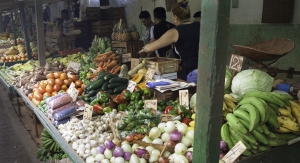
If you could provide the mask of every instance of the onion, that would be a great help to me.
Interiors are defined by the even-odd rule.
[[[131,163],[140,163],[140,159],[138,158],[136,154],[132,154],[129,161]]]
[[[161,133],[160,129],[157,127],[153,127],[149,132],[149,138],[151,139],[155,139],[159,137],[160,137]]]
[[[175,124],[171,121],[169,121],[165,124],[164,129],[165,132],[170,134],[175,128]]]
[[[107,159],[104,159],[100,162],[103,163],[109,163],[111,162]]]
[[[185,154],[185,156],[189,162],[190,163],[192,163],[193,156],[193,152],[189,151],[188,150]]]
[[[160,123],[158,126],[158,127],[162,133],[165,132],[164,128],[166,123],[162,122],[164,123]]]
[[[194,130],[188,130],[185,135],[186,136],[192,139],[193,141],[194,137]]]
[[[120,146],[121,146],[121,142],[117,139],[113,139],[113,141],[112,141],[115,145]]]
[[[175,125],[176,126],[180,124],[181,124],[181,122],[177,120],[173,121],[173,122]]]
[[[170,163],[171,161],[173,163],[174,161],[174,155],[176,154],[171,154],[168,158]]]
[[[110,161],[111,163],[115,163],[115,157],[111,157]]]
[[[156,144],[163,145],[163,141],[161,139],[157,138],[153,140],[152,143],[152,144]]]
[[[148,143],[152,143],[152,140],[147,136],[146,136],[141,140],[144,142]]]
[[[130,143],[126,140],[122,142],[121,145],[128,144]]]
[[[193,152],[193,147],[189,148],[186,150],[189,151]]]
[[[181,140],[182,136],[182,134],[177,130],[173,130],[175,131],[171,132],[170,136],[170,140],[174,141],[178,141]]]
[[[170,138],[170,134],[166,133],[163,133],[161,136],[162,141],[164,142],[168,142]]]
[[[106,140],[105,143],[105,147],[110,150],[114,148],[116,145],[110,140]]]
[[[121,148],[122,148],[124,152],[128,152],[132,153],[132,149],[130,145],[128,144],[123,144]]]
[[[116,157],[122,157],[124,153],[123,149],[122,148],[117,146],[114,150],[113,152],[113,156]]]
[[[170,140],[167,145],[172,146],[174,146],[178,143],[176,142],[175,142],[171,140]]]
[[[158,157],[160,156],[155,155],[151,155],[149,159],[149,163],[156,163],[158,161]]]
[[[105,158],[110,159],[111,159],[112,155],[112,151],[108,149],[107,148],[104,152],[104,154]]]
[[[132,153],[134,153],[135,149],[139,147],[139,145],[137,144],[133,144],[132,147]]]
[[[155,148],[151,146],[147,146],[145,149],[150,153],[152,153],[153,150],[155,150]]]
[[[221,159],[226,155],[224,153],[220,152],[219,159]]]
[[[169,163],[169,159],[166,157],[161,157],[158,159],[158,163]]]
[[[181,155],[185,154],[186,150],[187,152],[187,147],[182,143],[178,143],[175,147],[175,153],[177,154],[181,154]]]
[[[116,157],[114,161],[114,163],[124,163],[125,161],[123,157]]]
[[[99,146],[96,148],[97,153],[104,154],[105,149],[106,150],[105,146],[101,146],[103,145]]]
[[[174,158],[174,163],[189,163],[189,162],[185,156],[181,155],[176,155]]]
[[[144,158],[140,158],[140,163],[147,163],[147,162]]]
[[[181,135],[185,135],[187,131],[187,125],[183,123],[179,124],[176,126],[176,127],[179,132],[183,134]]]
[[[138,149],[136,151],[135,149],[135,154],[140,158],[150,159],[149,158],[150,156],[147,150],[145,149],[136,148]]]
[[[97,155],[97,151],[96,148],[92,148],[90,152],[92,155],[93,156],[95,157]]]
[[[220,141],[220,149],[224,152],[226,152],[228,150],[228,146],[226,142],[224,141]]]
[[[160,151],[156,149],[152,151],[151,155],[157,155],[159,158],[160,154]]]
[[[90,156],[86,158],[86,163],[94,163],[94,161],[95,161],[93,156]]]
[[[124,152],[124,155],[123,156],[125,161],[129,161],[131,156],[131,153],[129,152]]]
[[[102,154],[97,154],[95,157],[95,161],[101,162],[104,158],[105,160],[105,156]]]
[[[164,157],[168,158],[171,154],[172,153],[168,151],[164,151],[163,156]]]
[[[181,140],[181,144],[182,142],[186,147],[190,147],[192,145],[192,141],[189,137],[183,136]]]

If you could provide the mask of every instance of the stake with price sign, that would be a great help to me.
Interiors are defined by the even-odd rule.
[[[92,120],[93,111],[93,107],[91,105],[85,104],[84,109],[83,119],[86,120]]]
[[[145,80],[147,81],[152,80],[155,73],[155,70],[151,68],[148,68],[148,69],[146,73]]]
[[[179,99],[180,105],[187,107],[185,108],[188,109],[189,109],[189,95],[188,90],[179,90]]]
[[[157,110],[157,100],[145,100],[144,103],[145,107],[144,105],[145,109],[150,108],[155,109],[153,110]]]
[[[75,84],[72,82],[69,88],[67,93],[69,94],[72,99],[72,100],[74,103],[77,99],[79,91],[75,88]]]
[[[226,163],[232,163],[247,149],[245,145],[240,141],[239,141],[233,148],[228,151],[228,153],[221,159]]]
[[[231,57],[229,67],[229,69],[233,70],[233,72],[232,76],[235,76],[236,73],[241,71],[244,59],[244,57],[236,54],[232,54]]]
[[[129,83],[127,89],[128,90],[132,93],[133,92],[135,87],[136,87],[136,83],[134,81],[130,80],[129,79]]]

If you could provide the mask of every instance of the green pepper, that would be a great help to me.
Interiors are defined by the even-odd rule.
[[[108,113],[112,112],[113,109],[109,107],[105,107],[103,110],[104,113]]]
[[[141,118],[144,119],[150,119],[155,117],[155,113],[153,109],[142,109],[144,110],[140,110],[137,115],[137,116],[140,120]]]
[[[97,98],[98,96],[97,100],[98,99],[100,103],[107,103],[109,101],[110,97],[110,95],[102,91],[101,91],[97,93]]]
[[[134,92],[133,94],[132,92],[130,99],[131,101],[135,101],[138,93]]]
[[[93,106],[98,103],[99,103],[99,100],[97,98],[93,100],[90,104],[92,106]]]
[[[151,91],[148,87],[144,89],[143,92],[144,99],[149,99],[151,96]]]
[[[128,124],[126,121],[126,118],[122,118],[119,122],[117,126],[117,127],[119,130],[123,130]]]
[[[124,129],[126,131],[131,131],[135,128],[136,124],[136,122],[134,121],[130,122]]]
[[[118,107],[118,111],[125,111],[127,108],[127,106],[124,102],[123,104],[119,104]]]
[[[143,100],[139,100],[138,102],[138,106],[141,107],[145,106],[144,105],[144,101]]]
[[[135,111],[135,107],[134,106],[131,106],[127,107],[127,110],[131,112],[134,112]]]
[[[125,138],[126,136],[131,134],[131,131],[124,131],[120,132],[120,134],[121,138]]]
[[[124,99],[128,101],[132,100],[131,99],[131,97],[132,93],[128,90],[125,90],[121,93],[124,95]]]

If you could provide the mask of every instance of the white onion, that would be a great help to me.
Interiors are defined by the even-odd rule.
[[[177,130],[184,135],[186,134],[187,130],[187,125],[183,123],[177,125]]]
[[[100,162],[103,163],[109,163],[111,162],[107,159],[104,159]]]
[[[86,163],[94,163],[95,161],[93,156],[90,156],[86,158]]]
[[[189,151],[193,152],[193,147],[189,148],[186,150]]]
[[[125,161],[123,157],[117,157],[116,159],[115,157],[114,163],[124,163]]]
[[[112,156],[112,151],[108,149],[107,148],[104,152],[104,154],[105,158],[110,159]]]
[[[181,124],[181,122],[177,120],[173,121],[175,125],[176,126],[180,124]]]
[[[147,162],[144,158],[140,158],[140,163],[147,163]]]
[[[170,162],[174,162],[174,154],[172,154],[168,157],[169,161]]]
[[[194,130],[188,130],[185,135],[186,136],[192,139],[193,141],[194,139]]]
[[[133,144],[131,148],[132,148],[132,152],[131,152],[132,154],[135,150],[135,149],[139,147],[139,145],[137,144]]]
[[[95,157],[95,161],[101,162],[104,158],[105,160],[105,156],[102,154],[97,154]]]
[[[149,159],[149,163],[156,163],[158,161],[159,157],[160,156],[153,154],[155,155],[151,155]]]
[[[160,128],[161,133],[165,132],[164,129],[166,123],[162,122],[164,123],[160,123],[158,126],[159,130]]]
[[[147,136],[146,136],[141,140],[144,142],[148,143],[152,143],[152,140]]]
[[[156,144],[163,145],[163,141],[161,139],[157,138],[153,140],[152,143],[152,144]]]
[[[176,155],[174,158],[174,163],[189,163],[189,162],[185,156],[181,155]]]
[[[160,156],[160,151],[156,149],[152,151],[151,154],[152,155]]]
[[[140,163],[140,160],[136,154],[132,154],[129,161],[131,163]],[[101,161],[101,163],[102,163],[102,162]]]
[[[168,142],[170,138],[170,134],[166,133],[163,133],[161,136],[162,141],[164,142]]]
[[[97,155],[97,151],[96,148],[92,148],[90,152],[92,155],[93,156],[95,157]]]
[[[164,130],[165,132],[170,134],[175,128],[175,124],[171,121],[168,121],[165,125]]]
[[[184,136],[183,138],[182,136],[181,143],[183,143],[186,147],[190,147],[192,144],[192,139],[188,137]]]
[[[186,150],[187,152],[187,147],[182,143],[178,143],[177,145],[176,143],[175,150],[176,155],[177,154],[181,154],[181,155],[185,154]]]
[[[110,162],[113,163],[115,163],[115,157],[114,156],[110,158]]]
[[[120,147],[122,148],[124,152],[128,152],[132,153],[132,147],[128,144],[124,144]]]
[[[151,154],[154,149],[155,151],[155,148],[151,146],[147,146],[146,149],[148,152],[149,153]]]
[[[160,137],[161,133],[160,129],[157,127],[153,127],[149,132],[149,138],[151,139],[155,139],[159,137]]]
[[[130,143],[126,140],[121,143],[123,145],[124,144],[128,144]]]
[[[171,154],[172,153],[168,151],[164,151],[163,156],[164,157],[168,158]]]

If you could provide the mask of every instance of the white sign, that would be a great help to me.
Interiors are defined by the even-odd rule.
[[[157,110],[157,100],[146,100],[145,99],[144,104],[145,109],[149,108],[153,108],[151,109]]]
[[[229,69],[239,72],[241,71],[243,63],[243,58],[244,60],[243,56],[238,55],[234,54],[232,54],[229,66]]]
[[[79,72],[81,65],[80,63],[76,62],[70,61],[68,65],[67,69],[71,68],[72,69],[76,72]]]
[[[187,107],[185,108],[188,109],[189,109],[189,94],[188,90],[179,90],[179,99],[180,105]]]
[[[232,163],[247,149],[245,145],[240,141],[231,149],[230,148],[230,152],[229,150],[228,153],[221,159],[226,163]]]
[[[129,79],[129,83],[127,89],[128,90],[132,93],[133,92],[135,87],[136,87],[136,83],[134,81],[130,80]]]
[[[85,104],[83,118],[85,120],[92,120],[93,108],[91,105]]]
[[[147,72],[146,73],[146,78],[145,76],[146,81],[151,80],[152,80],[155,73],[155,70],[151,68],[148,68]]]

